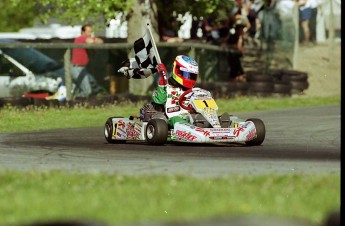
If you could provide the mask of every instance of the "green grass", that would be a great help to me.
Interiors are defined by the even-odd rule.
[[[71,108],[64,107],[54,108],[31,106],[24,108],[19,108],[12,106],[6,106],[0,110],[0,132],[12,132],[23,131],[42,130],[58,128],[69,128],[84,127],[103,126],[107,118],[111,116],[122,116],[127,117],[131,115],[139,115],[139,109],[143,106],[143,102],[139,103],[121,103],[97,107],[90,107],[86,104],[83,106],[78,106]],[[340,96],[332,97],[317,97],[307,98],[303,97],[273,98],[240,97],[232,99],[221,99],[217,100],[220,113],[225,112],[233,113],[240,112],[264,110],[288,108],[294,107],[315,106],[334,104],[340,104]]]
[[[233,216],[250,215],[272,216],[301,218],[316,223],[322,222],[329,210],[339,210],[340,204],[340,175],[293,175],[281,176],[277,175],[255,176],[230,176],[226,178],[208,179],[199,179],[181,176],[129,176],[98,174],[71,174],[64,172],[53,171],[44,173],[32,172],[23,173],[15,172],[0,172],[0,206],[1,224],[6,225],[56,219],[87,219],[99,221],[112,225],[121,223],[169,221],[183,221],[221,217],[229,218]]]

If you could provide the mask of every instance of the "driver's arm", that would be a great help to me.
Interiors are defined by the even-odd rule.
[[[132,79],[130,78],[137,79],[144,79],[148,77],[157,72],[157,69],[155,68],[139,68],[136,64],[135,59],[127,59],[126,61],[122,62],[122,66],[118,71],[127,77],[127,79]]]
[[[167,97],[166,86],[163,86],[159,85],[153,93],[152,96],[152,101],[157,104],[160,104],[165,105],[166,101],[167,101]]]

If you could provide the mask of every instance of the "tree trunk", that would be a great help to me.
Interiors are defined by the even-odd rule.
[[[134,44],[135,40],[136,40],[144,35],[147,27],[147,23],[149,23],[151,28],[152,33],[155,43],[159,41],[158,29],[157,14],[157,8],[155,0],[134,0],[133,8],[128,21],[128,37],[127,41]],[[153,84],[154,80],[153,75],[145,79],[133,79],[129,80],[129,93],[137,95],[148,95],[150,91],[149,88]],[[133,48],[129,54],[129,57],[134,57]]]

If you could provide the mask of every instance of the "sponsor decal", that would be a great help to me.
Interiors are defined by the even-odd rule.
[[[118,127],[124,129],[125,129],[126,126],[124,121],[120,120],[118,122],[117,120]]]
[[[134,128],[135,132],[139,133],[140,134],[141,133],[142,125],[138,123],[136,123]]]
[[[210,131],[213,133],[225,133],[230,132],[230,128],[210,128]]]
[[[195,131],[200,132],[202,132],[204,136],[208,137],[209,135],[210,137],[210,132],[206,130],[202,129],[204,128],[199,127],[195,127]]]
[[[141,125],[138,125],[138,123],[133,123],[129,122],[128,124],[126,133],[127,139],[138,140],[141,133]]]
[[[118,132],[125,134],[126,132],[126,131],[118,127],[117,129],[117,133]]]
[[[124,132],[119,131],[116,133],[116,137],[119,138],[126,138],[126,136]]]
[[[258,135],[256,133],[256,129],[252,129],[248,134],[246,137],[247,142],[249,140],[255,139],[254,138]]]
[[[170,113],[180,111],[180,106],[173,106],[175,107],[171,107],[167,108],[167,113]]]
[[[171,98],[171,104],[175,104],[177,105],[180,103],[178,102],[180,95],[180,93],[176,91],[173,91],[166,96],[169,98]]]
[[[191,134],[184,131],[177,130],[175,133],[178,137],[186,140],[193,141],[197,138],[196,136]]]
[[[211,138],[209,139],[216,140],[232,140],[236,138],[235,136],[212,136],[208,138]]]
[[[126,127],[125,122],[120,120],[120,121],[115,122],[114,124],[113,137],[125,137],[124,133],[125,134],[126,134],[125,127]]]
[[[237,137],[239,136],[240,132],[243,132],[244,130],[244,128],[243,127],[239,127],[237,128],[233,131],[233,135]]]

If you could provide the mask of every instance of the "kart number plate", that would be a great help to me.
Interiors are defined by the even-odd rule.
[[[194,100],[195,106],[198,109],[202,110],[206,108],[213,109],[217,109],[217,105],[215,101],[213,100],[215,99],[207,99],[201,100],[202,99],[198,100]]]

